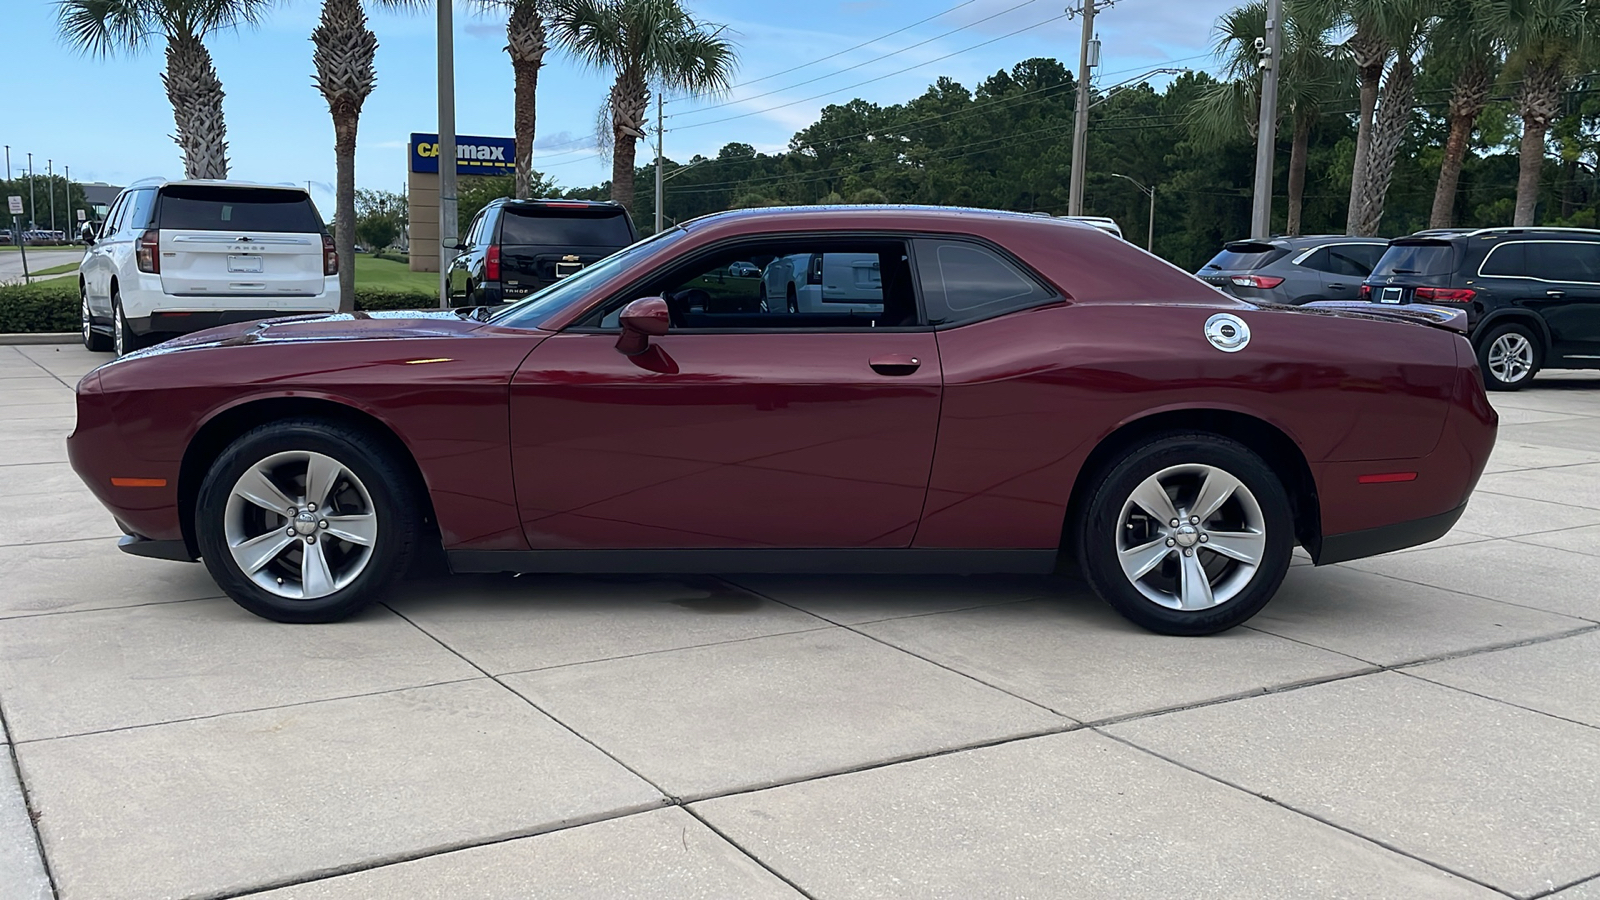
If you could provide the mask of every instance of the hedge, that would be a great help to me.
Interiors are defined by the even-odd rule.
[[[76,279],[68,277],[27,284],[0,284],[0,333],[78,332],[81,324]],[[356,292],[356,308],[367,311],[428,309],[437,308],[437,298],[431,295],[380,289],[365,289],[358,286]]]

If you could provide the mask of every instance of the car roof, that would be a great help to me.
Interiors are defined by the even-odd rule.
[[[1600,240],[1600,230],[1594,229],[1547,226],[1513,226],[1470,229],[1433,229],[1421,231],[1395,240],[1437,240],[1448,241],[1454,239],[1503,237],[1510,238],[1536,236],[1555,236],[1569,239],[1574,238],[1586,238]]]
[[[306,187],[292,183],[280,183],[274,184],[228,179],[168,179],[157,177],[152,177],[135,181],[123,189],[123,191],[152,187],[164,188],[170,186],[205,186],[256,189],[266,189],[296,191],[303,194],[310,194]]]
[[[1100,232],[1098,228],[1079,220],[1000,210],[947,206],[872,204],[864,205],[790,206],[748,208],[713,213],[687,221],[680,226],[691,231],[714,228],[742,231],[745,227],[778,228],[794,226],[803,230],[848,229],[852,227],[863,227],[914,230],[920,227],[935,231],[961,231],[960,223],[992,222],[1043,228],[1072,228]]]

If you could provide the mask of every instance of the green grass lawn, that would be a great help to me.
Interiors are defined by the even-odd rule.
[[[79,265],[78,263],[68,263],[40,270],[30,270],[29,275],[34,277],[58,275],[76,271]]]
[[[26,249],[30,252],[41,251],[53,251],[83,249],[82,245],[74,245],[70,244],[58,245],[48,245],[28,244]],[[18,245],[13,244],[0,245],[0,251],[8,251],[15,252],[19,251]]]
[[[438,291],[438,273],[409,271],[408,264],[358,253],[355,265],[356,282],[359,288],[368,288],[394,292],[424,294],[437,297]]]

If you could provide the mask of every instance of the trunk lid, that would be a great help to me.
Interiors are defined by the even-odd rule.
[[[171,185],[163,190],[157,213],[162,290],[169,295],[207,297],[315,296],[324,292],[323,226],[306,192],[289,188],[245,187],[226,185]]]
[[[1420,304],[1409,304],[1398,306],[1362,301],[1315,301],[1296,308],[1316,312],[1404,322],[1444,329],[1464,335],[1468,333],[1467,313],[1463,310]]]

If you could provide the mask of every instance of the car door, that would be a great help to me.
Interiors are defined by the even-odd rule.
[[[1526,244],[1528,271],[1540,281],[1534,283],[1524,305],[1538,310],[1549,327],[1554,356],[1586,362],[1600,360],[1600,243],[1584,241],[1533,241]]]
[[[110,318],[109,284],[111,273],[110,249],[112,237],[127,201],[128,194],[124,193],[117,198],[109,210],[93,245],[88,248],[83,266],[86,297],[93,315],[105,319]]]
[[[1380,245],[1356,243],[1328,245],[1318,251],[1319,264],[1313,267],[1320,271],[1324,295],[1333,300],[1357,300],[1361,284],[1371,272],[1382,249]]]
[[[470,294],[470,271],[469,266],[473,253],[477,251],[481,241],[481,236],[485,212],[480,211],[470,225],[462,242],[462,246],[452,259],[449,266],[449,292],[452,302],[459,300],[469,304],[477,302]]]
[[[885,279],[886,311],[873,316],[706,312],[705,294],[724,287],[708,276],[740,259],[764,266],[817,240],[808,238],[763,245],[741,243],[702,253],[611,299],[578,325],[542,342],[516,374],[511,385],[511,436],[518,505],[532,549],[583,548],[905,548],[913,541],[925,497],[939,415],[941,376],[934,334],[921,322],[903,241],[815,247],[878,253],[900,276]],[[619,353],[616,317],[626,301],[655,293],[667,297],[674,326],[637,357]]]

